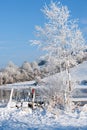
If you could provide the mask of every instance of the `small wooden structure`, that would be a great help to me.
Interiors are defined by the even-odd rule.
[[[39,103],[41,98],[37,98],[43,96],[39,94],[41,93],[38,92],[40,86],[28,85],[19,85],[21,86],[17,85],[7,85],[5,86],[1,86],[0,89],[0,107],[6,107],[4,106],[11,107],[24,107],[22,106],[30,107],[34,108],[34,105],[37,103]]]

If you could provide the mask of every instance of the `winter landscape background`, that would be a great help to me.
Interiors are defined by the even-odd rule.
[[[47,129],[54,130],[87,130],[87,48],[86,35],[86,31],[83,31],[83,28],[86,28],[86,23],[85,26],[80,28],[79,20],[73,16],[68,7],[67,4],[72,4],[70,3],[64,2],[64,6],[60,1],[45,1],[38,3],[33,7],[42,6],[40,16],[42,13],[44,19],[40,19],[40,24],[36,25],[38,22],[34,24],[35,28],[33,31],[35,35],[29,38],[27,43],[21,43],[21,45],[25,44],[29,44],[29,54],[31,58],[30,62],[25,60],[28,55],[26,55],[28,48],[23,47],[20,49],[25,49],[25,54],[21,54],[21,58],[16,59],[17,64],[13,62],[17,57],[16,53],[18,50],[17,46],[18,40],[15,44],[15,49],[14,47],[15,54],[15,58],[9,57],[6,53],[12,51],[13,55],[13,48],[8,49],[3,51],[3,45],[7,44],[6,47],[10,48],[11,40],[8,44],[9,39],[5,42],[0,41],[1,59],[2,64],[5,63],[3,67],[1,64],[0,75],[0,130],[18,130],[16,129],[23,130],[49,130]],[[27,21],[25,18],[28,12],[28,5],[22,1],[20,9],[19,6],[20,2],[17,3],[17,10],[13,10],[16,4],[15,2],[12,3],[10,2],[8,13],[10,18],[14,16],[14,18],[20,14],[20,19],[22,15],[20,12],[24,13],[25,25]],[[1,2],[2,5],[4,5],[5,9],[3,7],[0,9],[6,12],[7,7],[6,3]],[[13,14],[10,12],[12,9],[12,12],[19,10],[18,15]],[[25,61],[20,66],[18,65],[21,61]],[[2,12],[0,15],[2,14],[2,18],[6,15]],[[74,8],[77,12],[77,7],[69,6]],[[26,35],[22,40],[26,39],[27,33],[26,31]],[[33,16],[38,20],[38,16]],[[5,65],[7,61],[9,61],[7,65]],[[38,56],[38,59],[33,58]],[[33,24],[33,20],[31,24],[29,27]],[[23,37],[20,35],[19,39]],[[31,0],[29,4],[32,4]],[[85,4],[83,4],[83,5],[85,9]],[[12,4],[13,8],[10,7]],[[5,54],[3,59],[3,54]],[[29,14],[33,14],[29,12]],[[2,37],[3,39],[3,32]]]

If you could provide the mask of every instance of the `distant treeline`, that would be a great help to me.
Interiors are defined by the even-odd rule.
[[[42,60],[39,60],[39,62],[34,62],[30,63],[28,62],[24,62],[21,67],[16,66],[14,63],[10,62],[8,64],[3,70],[1,68],[0,73],[0,85],[4,84],[8,84],[18,82],[29,81],[37,79],[37,77],[43,78],[45,77],[59,72],[65,70],[66,66],[66,62],[65,59],[61,59],[63,60],[59,59],[55,61],[54,59],[56,59],[52,57],[52,59],[51,57],[49,61],[47,58]],[[84,51],[83,52],[83,53],[75,55],[72,55],[69,60],[70,63],[70,67],[72,67],[76,65],[77,64],[79,64],[86,60],[87,60],[87,50],[86,50]]]

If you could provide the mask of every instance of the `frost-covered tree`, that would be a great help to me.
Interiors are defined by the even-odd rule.
[[[31,66],[29,62],[24,62],[21,68],[27,71],[27,72],[31,72],[32,74],[33,71]]]
[[[37,63],[37,61],[36,63],[35,61],[31,63],[31,66],[33,70],[35,69],[39,69],[39,67]]]
[[[85,43],[85,41],[82,34],[81,30],[79,29],[77,20],[75,20],[70,17],[70,13],[67,7],[68,6],[64,6],[60,4],[62,3],[57,3],[51,2],[49,6],[45,5],[42,11],[44,14],[46,18],[46,22],[42,27],[40,26],[36,26],[36,36],[37,36],[36,40],[31,40],[30,42],[35,45],[37,45],[43,49],[43,50],[47,52],[46,56],[48,56],[49,65],[52,67],[53,67],[54,67],[56,62],[58,62],[59,65],[60,63],[60,72],[61,70],[61,63],[63,66],[65,61],[66,70],[67,74],[68,81],[67,82],[67,91],[71,91],[71,79],[69,69],[71,60],[74,61],[72,55],[76,55],[77,54],[83,50]],[[68,96],[67,94],[67,98],[68,100]],[[76,65],[76,62],[72,62],[75,63]],[[54,60],[51,59],[53,58]],[[52,65],[53,62],[53,66]],[[66,92],[65,93],[66,95]]]
[[[18,67],[11,61],[10,61],[5,69],[5,71],[9,74],[7,75],[12,75],[17,73]]]
[[[21,76],[22,81],[31,80],[33,79],[33,70],[30,63],[26,61],[25,61],[20,68]]]
[[[0,74],[0,85],[4,84],[3,83],[2,77],[3,75],[1,71]]]
[[[3,83],[7,84],[5,83],[10,83],[17,82],[14,80],[15,74],[16,76],[18,72],[18,68],[14,63],[10,61],[6,67],[3,73]]]
[[[48,56],[49,56],[49,62],[52,57],[57,60],[62,59],[62,60],[65,59],[67,60],[68,55],[70,55],[72,53],[77,53],[83,48],[85,41],[82,35],[82,33],[79,28],[76,20],[71,19],[69,10],[68,10],[67,6],[64,6],[59,3],[50,2],[52,3],[49,6],[45,5],[42,11],[43,11],[44,14],[47,20],[43,27],[39,26],[36,26],[36,33],[37,39],[35,40],[31,40],[32,44],[34,44],[39,45],[42,49],[46,51]]]
[[[40,74],[40,70],[38,65],[37,62],[36,63],[35,61],[31,63],[31,66],[33,70],[34,74],[34,76],[39,76]]]

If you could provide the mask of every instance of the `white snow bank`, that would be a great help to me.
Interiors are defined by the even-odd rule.
[[[34,129],[41,130],[59,130],[57,129],[62,130],[66,130],[70,129],[75,130],[79,128],[83,130],[83,129],[86,130],[87,128],[87,113],[82,113],[84,112],[78,113],[62,113],[62,114],[57,116],[51,113],[44,111],[46,110],[39,109],[35,110],[31,115],[28,110],[14,109],[0,109],[0,130],[30,130]]]

